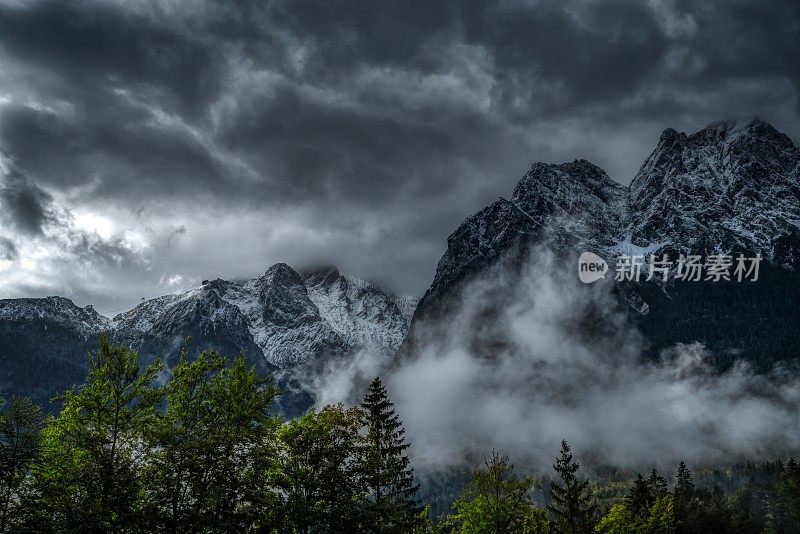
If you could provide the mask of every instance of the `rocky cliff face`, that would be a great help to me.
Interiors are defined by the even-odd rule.
[[[627,189],[610,179],[602,169],[584,160],[576,160],[570,163],[555,165],[536,162],[516,186],[509,200],[501,198],[468,218],[448,238],[447,249],[438,264],[432,285],[417,307],[416,317],[423,317],[430,313],[437,314],[441,303],[449,298],[451,290],[467,279],[495,264],[501,256],[523,254],[533,245],[546,241],[559,250],[568,250],[580,244],[588,244],[598,249],[613,246],[622,234],[627,208]]]

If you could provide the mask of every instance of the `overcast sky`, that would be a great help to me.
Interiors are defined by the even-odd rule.
[[[422,293],[428,286],[449,234],[468,215],[510,190],[532,163],[588,158],[627,184],[666,127],[692,132],[715,120],[760,115],[797,141],[800,137],[800,4],[796,1],[655,2],[419,1],[95,2],[0,0],[0,298],[59,294],[109,313],[149,297],[188,288],[206,278],[254,277],[279,260],[295,266],[325,262],[403,293]]]

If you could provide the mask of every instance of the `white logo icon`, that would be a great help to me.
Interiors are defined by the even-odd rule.
[[[599,256],[591,252],[583,252],[578,259],[578,271],[579,279],[584,283],[589,284],[604,278],[609,269],[607,262]]]

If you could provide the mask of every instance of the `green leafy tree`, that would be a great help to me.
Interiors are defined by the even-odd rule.
[[[0,417],[0,532],[5,532],[9,527],[13,527],[9,520],[17,511],[19,499],[19,490],[29,471],[31,463],[37,458],[40,446],[42,424],[41,409],[28,398],[14,397]]]
[[[641,520],[639,530],[642,534],[672,534],[675,530],[675,518],[672,498],[667,495],[657,497],[651,506],[646,517]]]
[[[183,350],[179,364],[173,369],[172,378],[165,388],[166,408],[148,436],[151,454],[146,470],[148,484],[144,492],[148,517],[172,532],[191,532],[217,529],[234,531],[243,530],[264,522],[264,517],[274,510],[277,499],[261,481],[264,468],[274,457],[274,436],[279,422],[268,413],[277,393],[268,380],[259,377],[241,355],[230,362],[215,351],[205,351],[189,363]]]
[[[359,447],[361,473],[361,478],[367,497],[367,503],[365,513],[365,529],[376,532],[400,532],[410,529],[416,521],[419,511],[415,498],[418,488],[406,451],[410,446],[405,440],[402,423],[397,415],[380,378],[376,377],[370,385],[361,405],[365,426],[365,433]]]
[[[637,531],[634,517],[626,505],[622,504],[614,504],[604,516],[599,521],[594,528],[594,532],[605,534],[633,534]]]
[[[161,395],[151,385],[160,367],[158,363],[144,368],[140,367],[137,353],[129,350],[123,345],[111,345],[106,336],[102,334],[98,351],[89,357],[89,368],[85,385],[78,392],[70,391],[63,396],[64,407],[59,415],[48,422],[42,437],[41,459],[33,465],[30,491],[26,498],[26,528],[36,530],[99,532],[115,532],[132,529],[141,518],[137,504],[142,488],[140,475],[142,456],[141,438],[156,416],[155,407]]]
[[[354,453],[362,414],[356,409],[347,410],[340,406],[326,406],[318,413],[312,411],[303,417],[286,423],[279,431],[280,450],[277,483],[285,495],[286,518],[293,531],[305,534],[312,531],[333,533],[353,531],[359,523],[359,512],[363,500],[359,492]]]
[[[432,516],[430,505],[426,505],[420,512],[416,520],[409,530],[409,534],[443,534],[452,532],[452,526],[449,518],[439,521],[435,520]]]
[[[592,497],[589,491],[589,481],[578,479],[579,463],[573,461],[573,456],[569,446],[566,441],[562,440],[560,455],[553,467],[560,478],[561,482],[552,481],[550,487],[551,504],[547,506],[553,518],[553,522],[556,532],[566,534],[580,534],[592,531],[596,507],[592,502]]]
[[[650,508],[644,509],[638,517],[624,504],[616,504],[611,507],[606,515],[602,517],[595,527],[595,532],[605,534],[672,534],[674,530],[674,514],[672,504],[672,499],[668,496],[655,498]]]
[[[531,501],[532,481],[526,478],[520,479],[515,476],[513,467],[508,458],[493,451],[491,457],[485,460],[485,467],[474,472],[472,479],[453,506],[455,513],[453,519],[460,532],[466,534],[542,533],[549,532],[549,524],[542,510],[536,510]]]

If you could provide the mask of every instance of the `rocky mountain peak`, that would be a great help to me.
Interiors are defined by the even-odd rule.
[[[285,327],[297,326],[321,320],[318,309],[309,298],[306,286],[299,273],[284,263],[279,263],[272,266],[260,280],[259,301],[263,310],[262,316],[265,323]]]
[[[189,325],[230,322],[238,326],[244,323],[240,311],[222,299],[217,292],[204,287],[189,292],[180,298],[165,310],[152,326],[151,332],[155,334],[178,334]]]
[[[557,164],[536,163],[532,165],[530,170],[517,184],[512,195],[512,200],[528,204],[543,200],[559,201],[563,199],[568,201],[577,199],[583,192],[588,192],[595,196],[606,199],[623,193],[624,187],[614,181],[599,167],[583,159],[577,159],[572,162]],[[535,198],[547,192],[552,194],[551,198],[541,199]]]
[[[276,263],[269,268],[261,278],[270,284],[278,284],[286,286],[290,286],[303,285],[303,280],[299,273],[294,269],[285,263]]]
[[[663,133],[656,148],[643,164],[631,183],[627,237],[635,245],[645,247],[660,243],[678,250],[705,251],[743,249],[760,252],[766,257],[776,259],[779,264],[796,268],[799,254],[792,243],[800,218],[800,153],[789,138],[764,121],[755,118],[746,122],[725,121],[712,124],[690,136],[670,129]]]

